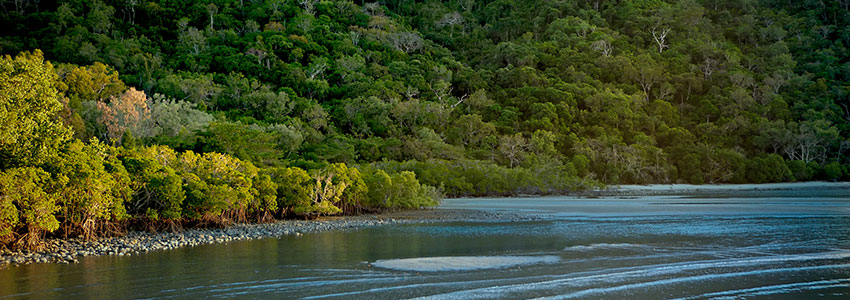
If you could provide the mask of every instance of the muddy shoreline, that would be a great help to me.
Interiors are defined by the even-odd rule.
[[[703,185],[681,184],[625,185],[618,185],[610,186],[606,189],[580,192],[569,196],[590,197],[599,197],[650,196],[691,194],[695,193],[704,194],[732,194],[740,192],[779,191],[793,190],[797,191],[814,190],[848,190],[850,193],[850,182],[797,182],[795,183],[777,183],[755,184],[707,184]]]

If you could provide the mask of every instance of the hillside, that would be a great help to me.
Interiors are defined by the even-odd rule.
[[[17,1],[2,4],[0,52],[9,55],[3,60],[0,105],[0,167],[7,181],[0,194],[21,193],[20,186],[42,187],[41,193],[62,195],[88,188],[81,174],[106,181],[96,195],[113,194],[112,210],[87,212],[43,222],[45,230],[70,222],[89,232],[87,220],[120,218],[125,214],[156,219],[241,219],[298,214],[322,214],[430,205],[442,194],[453,196],[563,193],[605,184],[683,183],[752,183],[850,179],[850,1],[541,1],[388,1],[371,3],[309,0],[229,1]],[[23,212],[23,200],[7,205]],[[53,190],[39,180],[59,182]],[[89,167],[72,166],[88,160]]]

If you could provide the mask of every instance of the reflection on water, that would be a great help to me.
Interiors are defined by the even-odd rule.
[[[846,190],[834,191],[777,192],[739,194],[732,197],[713,195],[693,195],[613,199],[537,198],[513,199],[469,199],[447,200],[445,206],[453,208],[471,207],[542,214],[545,218],[536,221],[421,224],[316,234],[188,248],[128,257],[105,257],[85,258],[75,265],[37,264],[0,270],[0,298],[105,298],[199,298],[203,297],[246,298],[380,298],[487,299],[492,298],[615,299],[628,298],[731,299],[774,298],[850,298],[850,197]],[[420,262],[475,265],[476,269],[426,272],[395,270],[371,265],[378,260],[394,262]],[[524,263],[505,263],[507,259]]]

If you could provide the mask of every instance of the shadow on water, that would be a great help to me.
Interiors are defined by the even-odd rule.
[[[217,297],[234,298],[410,298],[426,296],[436,299],[505,298],[551,297],[557,299],[582,298],[742,298],[775,297],[805,298],[816,297],[845,299],[850,296],[850,195],[825,194],[818,197],[798,197],[794,193],[771,192],[767,197],[641,197],[634,199],[579,199],[563,197],[512,199],[470,199],[448,200],[445,205],[450,208],[478,207],[483,209],[520,211],[547,216],[541,220],[509,222],[462,222],[390,226],[202,246],[124,257],[90,257],[81,259],[79,265],[34,264],[0,270],[0,298],[68,299],[181,298]],[[371,264],[378,261],[417,263],[416,268],[383,269]],[[437,264],[435,269],[420,268],[422,262]],[[423,260],[403,260],[412,258],[431,258]]]

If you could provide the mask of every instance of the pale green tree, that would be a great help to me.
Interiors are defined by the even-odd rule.
[[[56,114],[62,109],[61,96],[56,87],[58,79],[51,63],[45,61],[41,51],[37,50],[32,53],[24,52],[13,58],[7,55],[0,59],[0,169],[18,166],[38,165],[55,156],[63,143],[70,139],[72,132],[61,123]]]

